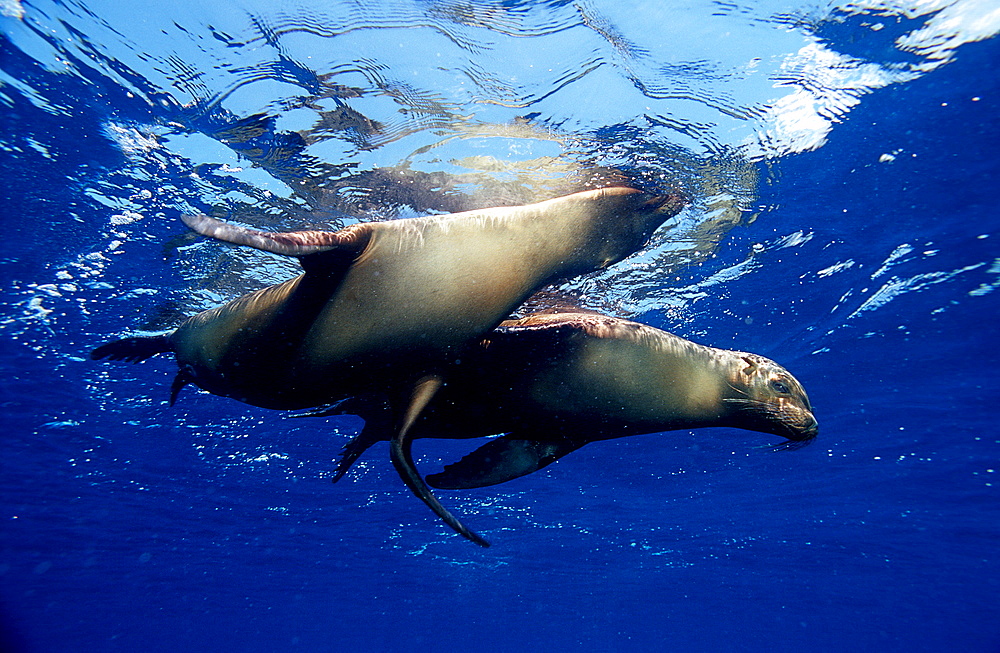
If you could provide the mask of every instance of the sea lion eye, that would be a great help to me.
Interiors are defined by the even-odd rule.
[[[781,394],[790,394],[790,390],[788,386],[783,382],[779,380],[771,380],[770,384],[773,390]]]

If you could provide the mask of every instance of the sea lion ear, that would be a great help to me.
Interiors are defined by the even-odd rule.
[[[747,363],[748,366],[741,371],[748,376],[753,375],[758,369],[757,363],[747,356],[742,356],[742,360]]]

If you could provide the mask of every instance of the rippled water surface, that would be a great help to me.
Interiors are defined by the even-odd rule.
[[[288,650],[998,650],[999,437],[994,426],[1000,238],[997,216],[1000,7],[992,0],[817,2],[299,2],[145,3],[0,0],[0,165],[5,239],[0,247],[0,362],[5,451],[0,463],[0,648],[31,651]],[[786,365],[807,387],[822,427],[816,444],[796,451],[771,452],[772,437],[728,428],[649,435],[594,443],[538,473],[495,487],[444,493],[441,500],[495,544],[483,551],[450,532],[402,486],[382,447],[374,447],[336,487],[328,479],[340,448],[361,425],[354,417],[296,419],[188,389],[174,408],[166,403],[175,364],[158,358],[137,366],[92,363],[86,352],[121,334],[167,330],[192,313],[299,273],[295,261],[194,237],[177,216],[197,211],[271,230],[318,228],[528,202],[619,183],[686,194],[691,201],[642,251],[607,270],[566,282],[558,290],[583,306],[658,326],[707,345],[758,352]],[[419,441],[418,465],[428,473],[465,455],[469,442]]]

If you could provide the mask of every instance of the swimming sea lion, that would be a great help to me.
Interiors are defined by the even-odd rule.
[[[434,394],[456,352],[483,337],[538,288],[560,279],[604,268],[637,251],[660,224],[680,211],[685,201],[679,194],[651,195],[631,188],[614,187],[582,192],[530,205],[486,209],[447,215],[356,224],[335,232],[310,231],[267,233],[236,226],[205,216],[184,216],[185,223],[198,233],[233,243],[300,258],[304,273],[294,279],[263,289],[189,318],[170,334],[151,338],[128,338],[96,348],[91,357],[140,361],[161,352],[175,352],[180,369],[171,391],[171,403],[185,383],[191,382],[210,392],[269,409],[306,409],[356,394],[390,388],[395,421],[403,432]]]
[[[505,482],[538,470],[590,442],[638,434],[716,426],[733,427],[779,435],[787,439],[786,446],[802,445],[816,437],[819,428],[803,386],[782,367],[761,355],[702,346],[661,330],[626,320],[588,313],[533,314],[523,319],[506,321],[465,354],[449,379],[404,436],[394,440],[412,488],[440,516],[462,534],[468,531],[434,496],[427,484],[440,489],[474,488]],[[423,482],[413,464],[410,447],[413,438],[471,438],[502,434]],[[338,480],[370,444],[396,435],[385,427],[384,409],[378,402],[355,399],[335,408],[334,412],[359,414],[367,421],[364,429],[346,448],[333,480]]]

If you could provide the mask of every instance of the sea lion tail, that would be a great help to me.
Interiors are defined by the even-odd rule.
[[[91,351],[90,356],[92,360],[108,359],[113,360],[122,360],[134,363],[138,363],[158,354],[172,352],[173,348],[168,334],[149,337],[130,337],[104,344]]]
[[[315,231],[303,231],[276,233],[259,231],[224,222],[204,215],[184,215],[180,218],[190,228],[199,234],[235,244],[248,246],[276,254],[300,257],[325,251],[337,250],[353,253],[359,253],[367,244],[370,233],[370,227],[364,224],[356,224],[335,232]]]

